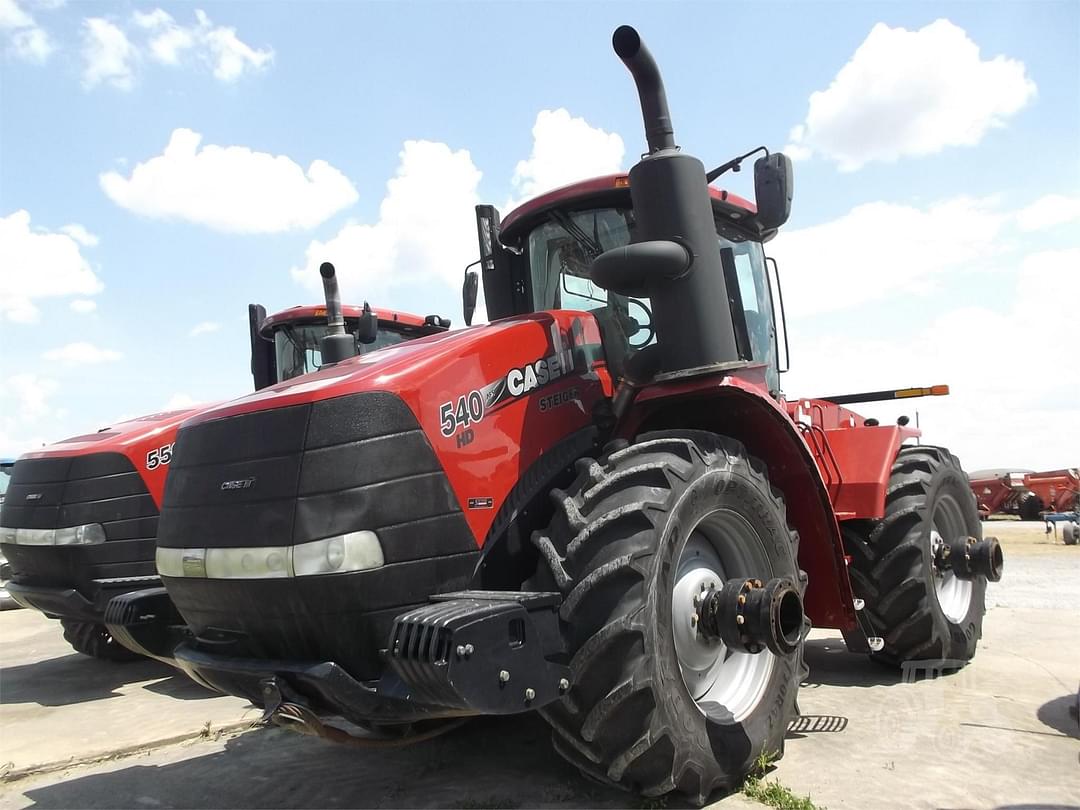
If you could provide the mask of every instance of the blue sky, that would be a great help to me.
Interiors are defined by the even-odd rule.
[[[0,209],[10,244],[0,263],[1,455],[176,403],[233,397],[247,390],[246,304],[257,300],[272,310],[319,299],[313,268],[326,257],[338,263],[346,298],[460,319],[459,282],[461,267],[475,257],[472,204],[507,204],[561,183],[632,164],[644,143],[632,82],[610,49],[610,32],[622,22],[636,25],[661,64],[680,145],[712,166],[762,143],[797,155],[794,216],[769,250],[782,261],[794,363],[786,388],[796,395],[949,381],[955,396],[918,406],[930,440],[953,446],[969,466],[1051,467],[1080,464],[1076,317],[1080,247],[1080,6],[1075,2],[951,3],[113,3],[0,0]],[[724,182],[749,197],[750,172]],[[880,405],[874,412],[892,419],[897,409]]]

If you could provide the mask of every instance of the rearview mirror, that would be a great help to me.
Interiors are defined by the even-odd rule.
[[[478,290],[478,273],[474,270],[466,268],[464,278],[462,290],[463,310],[464,321],[467,326],[471,326],[476,306]]]
[[[378,331],[378,320],[376,315],[371,309],[366,301],[359,319],[356,335],[356,339],[359,344],[370,344],[375,342]]]
[[[776,230],[788,220],[790,214],[793,190],[793,170],[790,158],[781,153],[772,153],[757,160],[754,165],[754,180],[757,211],[757,219],[763,230]]]

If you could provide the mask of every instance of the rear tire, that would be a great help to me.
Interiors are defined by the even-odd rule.
[[[102,660],[117,662],[127,662],[137,660],[143,657],[116,642],[103,624],[65,619],[61,619],[64,639],[79,653]]]
[[[865,601],[864,613],[874,632],[886,642],[882,651],[870,654],[876,659],[895,666],[917,660],[954,662],[952,669],[973,658],[982,630],[986,578],[961,581],[948,572],[939,575],[934,564],[934,545],[939,539],[949,542],[961,537],[983,538],[976,502],[959,461],[944,448],[917,446],[900,448],[887,487],[885,515],[881,521],[843,524],[844,543],[851,560],[849,571],[855,595]]]
[[[802,673],[801,648],[787,656],[736,654],[707,645],[693,631],[691,598],[683,594],[697,574],[719,577],[786,577],[806,585],[797,565],[797,535],[788,527],[783,500],[770,488],[763,464],[749,457],[740,443],[708,432],[683,431],[642,435],[636,444],[614,443],[599,461],[580,460],[578,476],[566,492],[553,491],[557,509],[548,530],[533,535],[541,554],[538,584],[559,587],[566,596],[559,613],[570,657],[571,687],[566,697],[540,711],[552,727],[555,750],[589,776],[651,797],[677,791],[702,804],[715,789],[738,786],[762,753],[780,756]]]
[[[1033,493],[1029,493],[1026,497],[1021,500],[1018,507],[1018,512],[1021,519],[1025,521],[1036,521],[1040,520],[1044,505],[1039,497]]]

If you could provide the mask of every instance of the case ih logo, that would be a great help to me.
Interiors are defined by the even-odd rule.
[[[256,479],[252,477],[250,478],[224,481],[220,486],[221,491],[249,489],[253,487]]]

